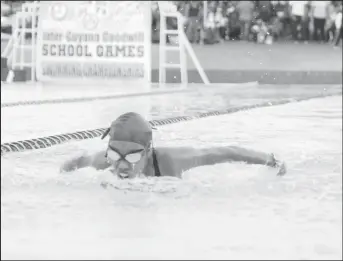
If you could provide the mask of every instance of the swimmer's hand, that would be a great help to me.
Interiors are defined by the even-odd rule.
[[[97,170],[102,170],[108,168],[110,165],[107,161],[105,157],[105,151],[101,151],[99,152],[98,152],[93,155],[84,155],[74,159],[66,161],[60,168],[60,172],[69,172],[74,171],[78,169],[88,167],[92,167],[96,169]]]
[[[60,171],[61,172],[69,172],[74,171],[80,168],[86,167],[91,165],[91,158],[88,156],[82,156],[77,158],[75,158],[67,161],[61,166]]]
[[[64,163],[60,168],[60,172],[70,172],[75,170],[78,169],[78,165],[77,163],[78,159],[71,159],[73,160],[69,160]]]
[[[285,162],[277,162],[278,171],[277,175],[280,176],[282,176],[286,174],[287,170]]]
[[[274,154],[271,154],[271,160],[266,164],[268,165],[278,169],[277,175],[280,176],[281,176],[285,175],[287,171],[285,162],[281,162],[278,160],[276,160]]]

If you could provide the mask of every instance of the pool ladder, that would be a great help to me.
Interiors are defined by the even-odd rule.
[[[14,77],[14,69],[24,70],[26,67],[31,68],[31,81],[35,81],[36,77],[35,65],[36,57],[36,49],[37,19],[39,7],[39,1],[32,1],[34,2],[22,4],[21,10],[16,13],[15,18],[15,22],[12,29],[12,34],[7,45],[4,50],[1,54],[1,56],[11,61],[11,68],[9,72],[7,77],[6,82],[12,82]],[[25,50],[31,51],[31,62],[27,62],[25,58]],[[27,19],[31,19],[31,28],[26,26]],[[30,33],[32,37],[31,40],[27,40],[25,37],[27,33]]]
[[[160,84],[166,84],[166,72],[168,68],[176,69],[180,69],[181,79],[181,85],[187,85],[188,81],[187,60],[186,49],[190,56],[190,57],[199,73],[202,80],[205,84],[209,84],[209,80],[202,67],[194,52],[192,47],[187,38],[184,31],[184,19],[182,15],[176,9],[172,10],[166,3],[169,2],[163,2],[159,1],[160,17],[160,34],[159,57],[159,80]],[[167,63],[167,51],[175,52],[179,52],[179,63]],[[177,18],[177,29],[173,30],[167,29],[167,18]],[[166,39],[168,35],[173,35],[177,36],[177,44],[168,44]]]

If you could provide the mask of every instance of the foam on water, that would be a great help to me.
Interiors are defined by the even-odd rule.
[[[98,171],[88,168],[65,174],[58,173],[59,166],[67,159],[85,151],[96,151],[105,145],[105,141],[91,140],[66,144],[38,151],[4,155],[1,160],[1,259],[55,259],[60,258],[83,259],[165,259],[169,258],[204,259],[342,259],[342,97],[340,96],[241,112],[230,115],[214,117],[161,127],[155,134],[156,146],[191,146],[196,147],[237,145],[268,152],[274,152],[277,157],[287,161],[288,174],[281,178],[276,176],[276,170],[267,167],[234,163],[200,167],[186,172],[182,180],[171,178],[142,178],[135,181],[112,181],[116,187],[103,188],[100,183],[112,178],[107,171]]]

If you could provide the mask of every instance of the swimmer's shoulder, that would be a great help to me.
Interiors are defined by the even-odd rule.
[[[153,149],[156,156],[158,166],[161,176],[168,176],[181,177],[183,171],[189,169],[188,166],[189,159],[194,157],[194,154],[198,153],[198,150],[188,147],[157,147]]]
[[[104,150],[102,150],[90,156],[88,160],[89,160],[89,164],[96,169],[99,170],[105,169],[109,167],[110,165],[107,160],[106,157],[106,151]]]
[[[182,147],[155,147],[154,150],[154,152],[156,156],[159,161],[167,161],[174,160],[180,157],[187,151],[188,151],[188,148]]]
[[[183,147],[158,147],[154,148],[154,150],[158,158],[163,158],[171,160],[180,160],[185,159],[191,157],[191,158],[208,153],[207,149],[196,148],[181,146]]]
[[[173,170],[173,163],[172,154],[170,148],[160,147],[155,147],[153,150],[153,155],[154,161],[153,161],[155,176],[157,175],[156,171],[158,170],[160,176],[175,176],[175,174]]]

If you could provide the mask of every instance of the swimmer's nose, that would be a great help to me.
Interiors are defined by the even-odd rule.
[[[128,167],[130,167],[127,162],[123,161],[125,160],[120,160],[118,163],[117,168],[118,170],[123,172],[128,171],[129,171],[130,168]]]

